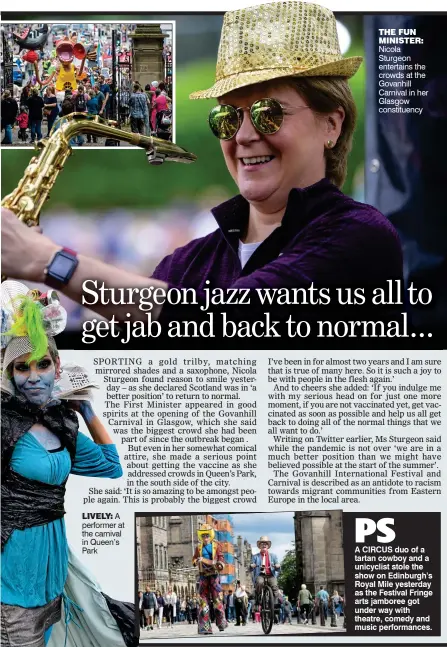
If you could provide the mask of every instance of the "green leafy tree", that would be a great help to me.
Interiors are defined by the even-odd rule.
[[[295,603],[298,594],[297,569],[295,547],[292,547],[285,555],[281,563],[281,571],[277,581],[279,586],[289,598],[292,603]]]

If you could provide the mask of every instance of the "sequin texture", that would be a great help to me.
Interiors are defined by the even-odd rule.
[[[217,98],[236,89],[253,84],[288,76],[336,76],[349,78],[357,71],[362,61],[361,57],[342,58],[338,39],[334,14],[328,9],[315,4],[295,1],[276,2],[225,13],[217,60],[215,84],[207,90],[195,92],[190,95],[191,99]]]

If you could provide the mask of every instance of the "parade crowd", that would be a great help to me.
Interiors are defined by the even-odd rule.
[[[200,596],[188,596],[181,598],[170,588],[165,595],[159,591],[152,591],[148,585],[145,592],[139,590],[140,627],[148,631],[161,628],[162,626],[171,627],[176,623],[197,624],[200,605]],[[279,588],[275,604],[274,624],[292,624],[292,618],[296,617],[298,623],[308,624],[313,608],[317,617],[322,609],[326,621],[334,609],[336,617],[344,616],[344,600],[335,589],[331,596],[322,585],[314,597],[304,583],[300,590],[295,604],[290,601],[288,596]],[[254,592],[248,593],[245,586],[238,581],[235,591],[229,590],[223,597],[223,602],[226,621],[237,626],[244,626],[249,622],[255,623],[260,621],[260,612],[256,604]],[[214,608],[210,606],[211,616]]]
[[[104,76],[99,76],[96,83],[87,82],[83,84],[79,84],[76,91],[66,90],[62,102],[58,101],[54,84],[50,84],[42,89],[38,86],[33,86],[31,80],[23,87],[18,101],[14,99],[9,91],[5,91],[2,97],[1,108],[2,122],[1,127],[6,133],[1,143],[5,145],[12,144],[12,130],[16,124],[19,129],[18,138],[23,143],[38,141],[44,137],[48,137],[53,127],[59,123],[60,118],[74,112],[96,115],[108,118],[110,113],[110,105],[111,89]],[[75,144],[80,145],[84,144],[84,138],[80,135]],[[46,126],[46,133],[42,131],[44,122]]]
[[[152,134],[163,139],[170,139],[171,128],[172,120],[171,99],[167,94],[164,82],[153,81],[152,83],[145,86],[144,90],[138,82],[133,83],[133,91],[128,100],[130,124],[132,132],[148,135]]]
[[[131,54],[129,33],[131,25],[121,25],[117,31],[118,45],[114,54],[120,71],[112,82],[111,30],[108,25],[96,25],[94,33],[84,29],[79,32],[66,25],[55,25],[51,26],[45,46],[41,51],[28,51],[13,41],[13,31],[20,32],[24,25],[9,25],[7,38],[14,62],[14,82],[3,91],[1,99],[1,129],[4,133],[1,145],[21,145],[38,141],[48,136],[59,119],[75,112],[117,121],[120,127],[149,136],[153,135],[166,139],[171,139],[172,112],[171,103],[164,80],[155,80],[142,87],[136,80],[132,82]],[[162,54],[165,67],[172,66],[172,53],[170,45],[164,44]],[[71,141],[72,146],[82,146],[86,141],[83,135]],[[96,137],[87,135],[87,143],[98,143]],[[2,88],[6,84],[2,73]],[[76,47],[80,47],[84,54],[80,54]]]
[[[53,127],[57,127],[61,118],[75,112],[93,116],[98,115],[106,119],[111,119],[112,92],[110,83],[101,75],[95,83],[88,81],[78,86],[76,91],[66,90],[62,102],[58,101],[54,85],[50,84],[42,89],[32,85],[31,81],[22,89],[18,101],[12,97],[8,90],[3,93],[1,104],[1,127],[4,132],[4,137],[1,142],[2,145],[13,145],[12,133],[15,126],[18,130],[18,138],[22,144],[33,143],[49,136]],[[122,92],[121,116],[124,125],[129,122],[131,131],[146,135],[155,135],[165,139],[171,139],[171,100],[167,95],[164,82],[154,81],[143,90],[138,83],[133,83],[133,92]],[[84,135],[79,135],[70,144],[81,147],[85,142]],[[87,142],[97,143],[97,136],[87,134]],[[45,133],[42,125],[45,124]]]

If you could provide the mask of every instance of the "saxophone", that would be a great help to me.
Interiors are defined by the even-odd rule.
[[[57,130],[51,132],[48,140],[42,140],[37,144],[41,151],[39,155],[32,158],[23,176],[15,190],[4,198],[0,205],[14,212],[20,220],[29,226],[39,225],[40,212],[51,191],[59,174],[72,152],[70,139],[81,133],[91,134],[125,142],[146,149],[147,158],[150,164],[158,165],[166,161],[189,163],[193,162],[197,159],[195,155],[172,143],[161,139],[142,135],[125,131],[114,126],[114,122],[107,121],[98,116],[89,116],[82,113],[73,113],[61,119],[61,124]]]

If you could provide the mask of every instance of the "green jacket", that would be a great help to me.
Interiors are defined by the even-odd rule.
[[[312,595],[308,589],[300,589],[298,598],[300,606],[302,605],[311,604],[313,599]]]

